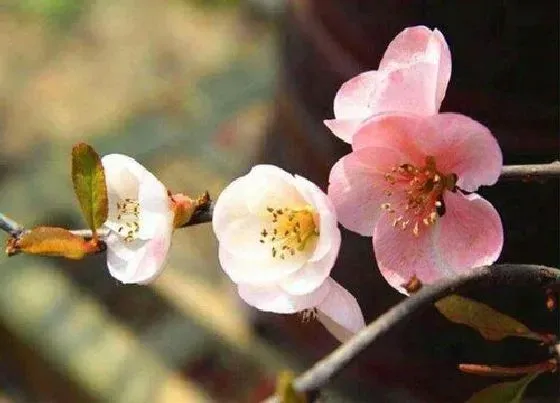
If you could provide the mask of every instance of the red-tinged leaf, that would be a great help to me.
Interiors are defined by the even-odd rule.
[[[277,377],[276,388],[276,396],[280,401],[282,403],[308,403],[305,395],[294,390],[293,385],[294,376],[292,372],[285,371],[280,373]]]
[[[52,256],[59,256],[71,259],[81,259],[88,253],[94,252],[96,249],[93,244],[74,234],[63,228],[49,227],[37,227],[25,233],[18,239],[11,243],[12,253],[23,252],[30,254]]]
[[[449,320],[455,323],[467,325],[477,330],[485,339],[493,341],[499,341],[506,337],[511,336],[526,337],[539,340],[539,337],[523,324],[511,317],[501,313],[490,307],[482,303],[457,295],[451,295],[439,300],[435,304],[436,308]]]
[[[540,373],[532,373],[516,381],[512,381],[494,384],[474,394],[466,403],[521,403],[522,399],[527,387]]]
[[[86,220],[89,226],[94,233],[106,221],[108,213],[108,203],[106,183],[104,170],[99,156],[92,147],[83,143],[74,146],[72,150],[72,178],[75,192]]]

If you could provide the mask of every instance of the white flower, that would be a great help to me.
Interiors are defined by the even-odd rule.
[[[101,161],[105,171],[108,195],[109,211],[105,227],[109,229],[109,234],[105,240],[107,245],[107,264],[111,275],[123,283],[146,283],[154,279],[164,267],[171,241],[174,215],[171,203],[166,188],[157,178],[131,157],[118,154],[111,154],[103,157]]]
[[[320,318],[325,317],[353,333],[363,325],[363,317],[355,299],[343,288],[329,277],[340,247],[341,238],[334,209],[329,199],[318,187],[304,178],[290,175],[278,167],[267,165],[257,165],[246,175],[233,181],[222,193],[216,203],[213,215],[213,228],[219,241],[219,258],[222,268],[238,286],[239,295],[248,303],[262,310],[280,313],[317,312]],[[334,299],[339,302],[333,306]]]

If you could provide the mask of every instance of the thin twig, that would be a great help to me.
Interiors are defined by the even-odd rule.
[[[200,224],[211,222],[214,206],[214,202],[210,202],[209,205],[195,212],[187,224],[183,225],[181,228],[191,227]],[[11,236],[15,238],[19,237],[25,230],[25,228],[15,221],[0,213],[0,229],[6,232]],[[75,235],[88,239],[92,237],[92,231],[89,229],[79,229],[69,231]],[[99,238],[104,239],[108,234],[108,230],[102,228],[97,231]]]
[[[556,161],[551,163],[545,164],[523,165],[509,165],[503,167],[500,177],[501,180],[522,180],[541,179],[560,178],[560,161]]]
[[[548,164],[520,165],[511,165],[503,167],[500,179],[505,180],[521,180],[525,181],[533,179],[537,179],[560,178],[560,161],[556,161]],[[210,202],[208,206],[196,212],[188,223],[181,228],[187,227],[199,224],[211,222],[214,205],[214,202]],[[8,233],[13,237],[19,236],[24,231],[24,227],[0,213],[0,229]],[[74,234],[87,238],[91,237],[91,231],[87,229],[72,230]],[[104,233],[100,233],[100,237],[103,238]]]
[[[13,237],[18,237],[23,231],[24,233],[24,228],[20,224],[4,215],[4,214],[0,213],[0,229],[8,233],[9,235]]]
[[[443,297],[454,292],[460,287],[462,291],[466,291],[482,284],[489,286],[510,286],[521,285],[529,287],[546,287],[560,284],[560,270],[543,266],[503,264],[476,269],[467,274],[444,280],[436,284],[424,287],[419,291],[392,308],[354,336],[346,343],[318,362],[311,368],[295,379],[293,384],[296,391],[310,394],[314,394],[340,372],[366,348],[397,325],[410,318],[411,314],[420,309],[428,306]],[[269,403],[278,402],[278,398],[272,397],[265,401]]]

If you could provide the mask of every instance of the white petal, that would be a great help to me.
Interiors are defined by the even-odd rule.
[[[339,341],[344,342],[348,340],[351,336],[365,327],[365,323],[363,315],[356,299],[343,287],[331,278],[329,278],[324,282],[330,284],[329,292],[317,307],[318,311],[318,319]]]
[[[149,239],[157,235],[158,224],[160,220],[165,219],[165,216],[172,213],[171,203],[165,186],[150,172],[146,171],[139,185],[138,193],[139,211],[139,231],[137,236],[142,239]]]
[[[101,161],[104,168],[109,198],[117,198],[115,202],[122,199],[129,198],[137,199],[138,186],[146,171],[146,169],[134,159],[125,155],[117,154],[110,154],[103,157]]]
[[[130,242],[124,241],[118,234],[110,233],[106,240],[107,246],[107,262],[110,274],[115,278],[123,283],[128,284],[132,283],[143,284],[151,281],[159,275],[165,266],[171,242],[173,215],[169,214],[158,223],[155,236],[149,240],[137,240]]]
[[[221,192],[215,203],[212,218],[212,224],[214,232],[218,239],[228,224],[238,219],[246,217],[249,214],[246,196],[246,187],[249,186],[250,178],[244,176],[234,180]]]
[[[263,285],[275,284],[279,282],[302,267],[306,259],[290,259],[286,258],[285,260],[270,257],[265,259],[251,258],[250,255],[237,255],[232,253],[220,244],[219,251],[219,257],[220,265],[233,282],[240,284]]]
[[[238,291],[240,296],[244,301],[260,310],[265,311],[279,313],[296,313],[314,307],[325,298],[330,289],[330,282],[324,282],[322,286],[318,288],[313,292],[309,294],[298,296],[290,295],[277,286],[265,287],[257,287],[244,284],[238,285]]]
[[[328,277],[338,255],[341,239],[340,231],[337,229],[336,233],[331,235],[330,248],[327,253],[320,260],[316,261],[310,260],[300,269],[282,281],[281,286],[285,291],[293,295],[301,295],[311,292],[320,286]]]
[[[314,217],[316,226],[319,231],[320,236],[313,254],[310,259],[312,261],[320,261],[334,246],[338,251],[339,245],[335,244],[340,237],[335,209],[327,195],[316,185],[303,177],[296,175],[294,183],[295,186],[304,199],[306,203],[312,206],[316,213]]]
[[[248,181],[250,177],[249,185],[245,188],[245,195],[249,211],[256,215],[266,214],[266,207],[279,208],[283,208],[288,207],[292,208],[303,207],[306,203],[294,186],[294,177],[278,167],[271,165],[256,165],[247,176]]]

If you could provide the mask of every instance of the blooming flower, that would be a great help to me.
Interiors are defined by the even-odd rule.
[[[104,168],[107,186],[109,210],[107,220],[104,225],[109,231],[106,241],[107,247],[107,262],[110,274],[123,283],[146,283],[154,279],[164,267],[171,241],[174,217],[172,205],[165,186],[152,174],[131,157],[118,154],[111,154],[103,157],[101,161]]]
[[[352,137],[359,126],[365,119],[380,113],[391,112],[406,112],[424,116],[436,114],[444,97],[451,73],[451,55],[443,35],[437,30],[431,30],[424,26],[409,27],[397,35],[389,45],[380,63],[378,70],[365,72],[344,83],[336,94],[334,101],[334,111],[335,119],[323,121],[334,134],[346,142],[351,143]]]
[[[329,275],[339,251],[341,239],[333,206],[325,194],[315,185],[302,177],[290,175],[278,167],[267,165],[257,165],[246,175],[235,180],[222,192],[215,205],[213,216],[213,228],[219,241],[219,258],[222,268],[238,286],[240,296],[248,303],[262,310],[280,313],[293,313],[325,306],[323,313],[336,323],[353,331],[363,325],[363,317],[355,300],[347,291],[330,279]],[[328,294],[341,301],[336,307],[327,301]]]
[[[362,125],[355,135],[352,144],[353,152],[339,160],[332,168],[328,193],[335,206],[339,219],[343,226],[362,235],[372,236],[377,262],[382,274],[391,286],[405,293],[404,286],[414,275],[424,283],[430,283],[442,277],[456,274],[474,267],[493,263],[499,256],[503,243],[503,231],[499,215],[489,202],[473,192],[481,185],[492,185],[498,180],[502,165],[502,155],[497,142],[485,126],[461,114],[445,113],[426,117],[404,114],[389,114],[375,116]]]

